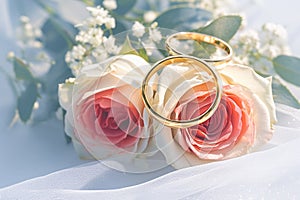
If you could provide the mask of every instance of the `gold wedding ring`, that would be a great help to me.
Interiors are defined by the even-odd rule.
[[[142,86],[142,98],[144,102],[146,108],[150,115],[163,124],[169,127],[180,128],[184,128],[193,126],[204,122],[210,118],[214,113],[218,107],[221,99],[222,93],[222,83],[221,79],[215,69],[206,62],[201,59],[192,56],[184,55],[177,55],[175,56],[170,56],[154,64],[152,69],[148,72],[143,81]],[[186,82],[194,80],[198,81],[203,84],[206,84],[205,80],[208,80],[214,84],[211,88],[214,92],[212,96],[209,96],[214,99],[205,111],[197,116],[190,119],[177,120],[165,115],[160,112],[160,109],[168,109],[163,107],[166,105],[160,105],[156,103],[153,103],[156,98],[155,95],[159,95],[159,87],[165,87],[164,90],[172,96],[173,94],[167,86],[161,85],[161,80],[165,78],[166,74],[172,83],[175,82],[182,86],[185,78]],[[175,68],[177,75],[183,77],[183,70],[188,71],[188,76],[183,78],[176,82],[176,78],[168,72],[171,71]],[[176,69],[179,69],[177,73]]]
[[[200,33],[192,32],[179,32],[169,36],[166,40],[165,44],[168,51],[170,55],[187,55],[187,53],[185,53],[177,49],[178,48],[171,44],[173,40],[183,41],[192,40],[190,41],[195,41],[199,43],[204,43],[212,45],[221,49],[226,52],[226,55],[218,56],[216,57],[218,58],[205,58],[194,55],[192,56],[195,56],[209,63],[210,63],[214,64],[218,69],[218,66],[227,62],[231,60],[233,52],[231,46],[226,42],[216,37]]]

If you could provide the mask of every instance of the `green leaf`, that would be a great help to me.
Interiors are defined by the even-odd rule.
[[[122,46],[121,51],[120,49],[120,54],[130,54],[139,55],[137,51],[134,49],[128,36],[127,36],[125,41],[123,45]]]
[[[63,53],[60,57],[56,57],[55,60],[55,64],[53,65],[52,66],[48,72],[43,78],[42,87],[43,92],[44,92],[51,96],[56,96],[57,94],[58,87],[57,87],[59,83],[61,83],[65,81],[65,79],[73,76],[71,72],[71,70],[67,65],[64,60],[64,55]]]
[[[199,23],[205,23],[211,19],[211,13],[206,10],[200,9],[202,8],[182,7],[176,7],[178,8],[173,8],[166,11],[161,14],[154,20],[158,23],[159,27],[163,28],[174,29],[178,31],[187,31],[195,29],[196,25],[197,27]]]
[[[84,3],[88,6],[94,6],[94,1],[92,0],[82,0],[83,2]]]
[[[137,0],[117,0],[117,5],[118,5],[116,10],[112,11],[118,14],[119,15],[123,15],[130,11],[134,6],[136,4]]]
[[[220,17],[212,22],[206,26],[195,30],[195,32],[198,32],[210,35],[212,35],[221,39],[228,42],[236,33],[240,27],[241,25],[242,19],[240,16],[236,15],[227,15],[229,16],[224,16]]]
[[[285,80],[295,85],[300,86],[300,58],[289,56],[284,55],[280,55],[273,59],[273,63],[275,71]]]
[[[34,82],[30,82],[26,87],[24,91],[22,92],[17,101],[17,108],[20,118],[23,122],[27,122],[29,119],[31,115],[33,108],[35,102],[36,102],[38,95],[37,86]]]
[[[13,62],[14,72],[17,79],[22,80],[26,80],[33,81],[34,79],[34,78],[29,69],[29,66],[24,63],[21,59],[14,57]]]
[[[149,61],[149,59],[146,51],[144,47],[142,47],[138,49],[138,52],[139,56],[143,58],[144,60]]]
[[[127,36],[125,41],[120,51],[120,54],[132,54],[137,55],[143,58],[147,61],[150,59],[148,57],[145,49],[143,46],[141,46],[140,42],[136,41],[130,40],[131,39]],[[135,48],[133,47],[132,42],[135,42],[137,47]]]
[[[45,48],[49,51],[54,54],[58,54],[65,53],[68,49],[72,49],[71,48],[75,42],[73,38],[76,31],[73,25],[69,23],[66,22],[59,17],[54,15],[51,15],[43,25],[42,30],[44,36],[43,39],[43,43]]]
[[[65,62],[64,57],[67,51],[72,47],[75,42],[73,38],[76,31],[73,25],[65,21],[58,16],[52,15],[47,19],[42,28],[43,33],[44,35],[44,39],[43,43],[46,49],[49,53],[54,61],[55,61],[46,75],[42,79],[42,89],[47,95],[52,96],[57,96],[57,85],[62,82],[67,78],[73,76],[70,69]]]
[[[68,135],[67,134],[64,130],[64,136],[67,144],[71,143],[72,142],[72,138]],[[67,126],[65,124],[65,122],[66,110],[62,109],[63,111],[63,127]]]
[[[120,20],[116,19],[116,26],[113,30],[112,28],[113,35],[120,34],[120,33],[122,34],[123,32],[127,30],[126,25],[121,21],[123,20]]]
[[[300,109],[300,103],[297,99],[290,91],[278,78],[274,77],[273,76],[272,85],[274,101],[277,103],[279,103],[287,105],[295,108]]]

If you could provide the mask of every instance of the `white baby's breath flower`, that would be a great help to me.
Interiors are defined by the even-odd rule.
[[[162,38],[162,36],[161,32],[157,29],[149,29],[149,36],[152,41],[158,43],[156,42],[160,42]]]
[[[35,48],[42,48],[43,46],[43,45],[40,41],[32,40],[28,42],[28,45]]]
[[[78,31],[80,32],[76,35],[75,39],[77,42],[86,43],[89,41],[89,36],[86,31]]]
[[[76,41],[83,43],[88,43],[95,47],[101,44],[102,42],[103,32],[101,28],[91,28],[86,31],[80,31],[78,35],[75,38]]]
[[[102,7],[98,6],[96,7],[86,7],[90,14],[90,16],[81,23],[75,26],[80,30],[75,39],[78,43],[72,50],[66,53],[65,57],[65,61],[67,62],[73,73],[76,76],[82,67],[95,63],[100,62],[107,58],[109,55],[118,53],[120,49],[115,45],[115,39],[111,35],[110,29],[115,28],[116,22],[114,18],[110,16],[108,11]],[[108,33],[108,37],[104,36]]]
[[[100,45],[102,43],[103,37],[103,33],[102,29],[98,28],[92,28],[88,30],[89,40],[88,42],[93,46],[95,47]]]
[[[100,6],[96,6],[98,7],[87,7],[87,9],[91,14],[93,17],[102,17],[104,18],[108,16],[109,12]]]
[[[70,63],[69,66],[72,71],[72,73],[75,77],[76,76],[78,75],[80,70],[82,66],[82,64],[80,62],[74,61]]]
[[[71,55],[71,51],[68,51],[65,56],[65,62],[68,63],[72,62],[73,60],[72,56]]]
[[[113,10],[117,8],[117,4],[116,0],[105,0],[103,1],[103,5],[106,9],[110,10]]]
[[[42,35],[42,31],[38,28],[33,26],[30,21],[30,19],[26,16],[21,16],[20,19],[21,25],[19,29],[17,31],[18,36],[17,36],[20,41],[22,46],[25,48],[29,47],[40,48],[42,47],[42,43],[39,41],[38,40]]]
[[[107,37],[109,38],[105,37],[103,39],[103,44],[105,49],[108,54],[118,54],[120,50],[120,48],[119,48],[115,45],[115,41],[116,39],[112,36]]]
[[[13,60],[11,59],[15,58],[15,53],[11,51],[7,54],[7,59],[9,60]]]
[[[154,29],[158,27],[158,23],[157,22],[153,22],[150,26],[150,28]]]
[[[285,39],[287,38],[287,32],[286,30],[282,25],[278,24],[271,23],[267,23],[262,26],[262,31],[266,32],[267,33],[271,34],[277,37],[279,37]]]
[[[275,45],[266,45],[264,46],[257,51],[261,52],[259,53],[266,56],[270,58],[273,58],[280,54],[281,54],[281,48],[280,50],[279,46]]]
[[[90,57],[86,57],[81,61],[81,65],[83,66],[87,66],[93,64],[93,62],[91,58]]]
[[[94,24],[94,25],[98,25],[101,26],[106,23],[107,19],[107,17],[98,16],[92,19]]]
[[[86,50],[83,46],[79,44],[79,45],[74,46],[72,50],[72,57],[77,60],[82,60],[83,57],[86,51]]]
[[[148,23],[152,22],[158,15],[155,11],[148,11],[144,13],[143,17],[145,22]]]
[[[116,25],[115,20],[116,19],[110,17],[106,19],[105,25],[107,29],[114,29]]]
[[[55,114],[57,119],[59,120],[63,120],[63,110],[60,106],[56,111]]]
[[[104,60],[108,57],[108,54],[103,46],[100,46],[98,47],[91,52],[93,53],[91,53],[94,58],[95,58],[95,62],[100,62]]]
[[[39,108],[39,102],[37,101],[36,100],[33,106],[33,109],[36,110]]]
[[[34,32],[35,37],[40,38],[38,37],[42,37],[42,33],[41,29],[35,29]]]
[[[90,27],[94,27],[100,24],[101,23],[100,20],[95,19],[97,18],[91,17],[89,18],[88,18],[80,24],[77,24],[76,27],[80,28],[78,29],[83,29],[83,27],[85,28]],[[103,21],[102,24],[100,26],[104,23]]]
[[[229,6],[234,4],[233,3],[232,0],[202,0],[200,4],[199,5],[200,8],[203,8],[211,12],[216,17],[222,15],[223,15],[229,12],[229,9],[233,6]],[[195,3],[193,1],[192,5],[194,6]]]
[[[110,18],[111,18],[108,11],[103,8],[99,6],[95,7],[87,7],[87,9],[90,13],[92,17],[91,18],[87,18],[83,23],[83,25],[85,25],[89,27],[92,27],[97,25],[101,26],[107,22],[109,17]]]
[[[143,36],[145,32],[145,28],[144,25],[137,21],[133,24],[132,28],[133,34],[133,35],[139,38]]]
[[[234,47],[234,51],[236,56],[245,57],[247,57],[254,52],[256,52],[260,47],[260,39],[257,31],[253,30],[248,30],[244,32],[242,32],[240,33],[238,38],[237,39],[232,41],[232,46]]]
[[[269,55],[274,55],[270,58],[272,58],[280,54],[287,53],[289,53],[289,49],[287,45],[288,44],[287,39],[287,32],[285,28],[281,25],[271,23],[267,23],[262,26],[261,33],[260,37],[263,45],[265,46],[264,48]],[[267,49],[270,48],[270,50]]]
[[[241,33],[240,37],[240,41],[244,46],[245,49],[249,49],[253,48],[258,49],[260,45],[260,42],[258,34],[255,30],[249,30],[249,31]]]
[[[21,16],[20,19],[21,23],[29,23],[30,21],[30,19],[26,16]]]

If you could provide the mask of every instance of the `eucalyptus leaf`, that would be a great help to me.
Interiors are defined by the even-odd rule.
[[[128,35],[120,51],[120,54],[132,54],[137,55],[141,57],[147,61],[149,60],[145,49],[139,41],[133,40],[130,39]],[[135,43],[135,45],[132,44]]]
[[[32,113],[33,107],[35,102],[36,102],[38,95],[37,86],[35,82],[30,82],[26,87],[25,89],[18,98],[17,103],[17,108],[20,118],[23,122],[27,122],[29,120]]]
[[[67,134],[64,130],[64,135],[66,143],[68,144],[72,142],[72,138],[68,135]],[[63,119],[63,127],[65,127],[65,120],[66,112],[63,108],[62,110],[63,114],[62,112],[63,117],[62,115]]]
[[[295,57],[291,56],[281,55],[273,59],[273,63],[275,71],[285,80],[288,82],[289,82],[298,86],[300,86],[300,58]]]
[[[68,67],[64,60],[64,57],[67,51],[72,48],[73,44],[75,43],[74,38],[73,40],[76,31],[72,24],[66,22],[59,17],[52,14],[44,24],[42,28],[45,37],[44,44],[45,47],[52,56],[55,62],[50,69],[43,79],[43,91],[49,95],[53,95],[57,96],[57,85],[62,82],[67,78],[72,76],[71,70]]]
[[[14,57],[13,62],[14,72],[17,79],[22,80],[26,80],[33,81],[34,79],[34,78],[29,69],[29,66],[24,63],[21,59]]]
[[[227,16],[223,16],[216,19],[206,26],[204,27],[198,29],[194,31],[214,36],[224,40],[228,42],[236,33],[240,27],[241,25],[242,20],[241,16],[235,15],[229,15]]]
[[[57,96],[58,87],[58,84],[64,82],[66,78],[73,77],[71,70],[67,65],[64,60],[64,54],[62,54],[58,57],[56,57],[55,63],[50,69],[43,79],[43,91],[49,95],[52,96]]]
[[[139,55],[139,53],[134,49],[128,36],[127,36],[125,41],[123,45],[122,46],[121,51],[120,49],[120,54],[130,54]]]
[[[170,1],[169,3],[170,5],[168,6],[172,7],[185,6],[189,6],[190,2],[188,1]]]
[[[116,27],[113,29],[112,30],[113,34],[115,35],[123,32],[127,30],[125,22],[124,22],[121,20],[116,20]]]
[[[197,27],[199,27],[199,23],[203,24],[207,22],[211,19],[212,16],[210,12],[206,10],[200,8],[186,7],[177,7],[168,10],[162,13],[154,20],[158,23],[159,27],[163,28],[174,29],[178,31],[187,31],[195,29]]]
[[[73,44],[75,44],[74,37],[76,31],[73,25],[69,23],[66,22],[57,16],[53,15],[51,15],[44,24],[42,28],[42,30],[44,37],[43,43],[46,49],[52,53],[54,54],[58,54],[65,53],[68,49],[72,48]]]
[[[138,52],[139,56],[143,58],[144,60],[149,61],[149,59],[146,51],[144,47],[142,47],[138,49]]]
[[[274,77],[273,76],[272,85],[274,101],[278,103],[284,104],[295,108],[300,109],[300,103],[297,99],[291,92],[278,78]]]
[[[117,0],[117,9],[112,12],[114,12],[118,14],[119,15],[123,15],[130,11],[134,6],[136,4],[137,0]]]

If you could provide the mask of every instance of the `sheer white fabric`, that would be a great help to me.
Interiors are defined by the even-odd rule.
[[[299,146],[300,140],[300,111],[294,110],[284,106],[279,106],[278,110],[279,124],[275,126],[276,130],[273,139],[260,151],[237,158],[174,171],[171,167],[152,173],[138,174],[122,173],[108,168],[97,162],[92,162],[86,165],[71,168],[64,170],[42,177],[26,181],[0,190],[0,197],[4,199],[76,199],[162,199],[257,199],[265,198],[266,199],[295,199],[300,196],[300,175],[299,171],[300,167],[300,150]]]

